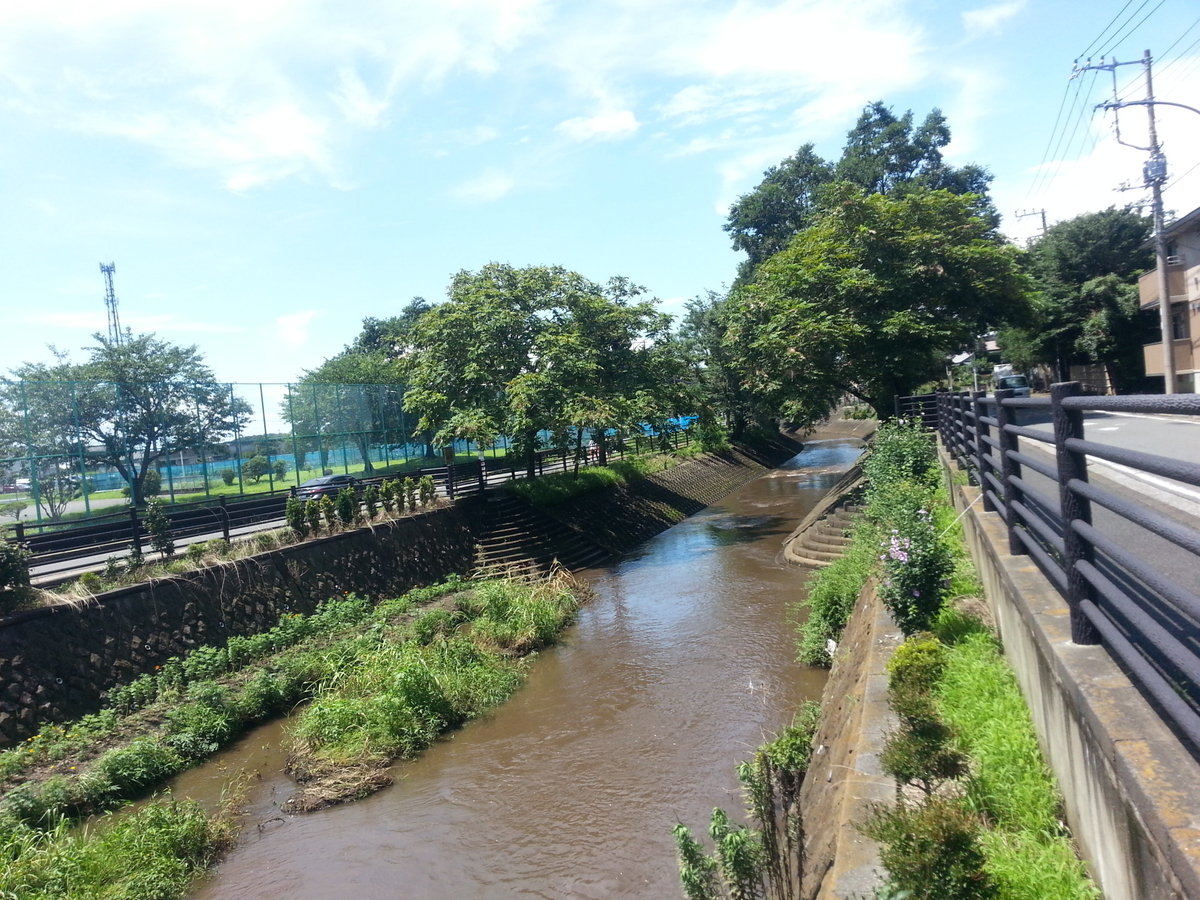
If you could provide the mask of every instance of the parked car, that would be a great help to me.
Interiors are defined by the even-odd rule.
[[[1029,397],[1031,393],[1030,385],[1028,379],[1023,375],[1009,375],[996,378],[996,390],[1009,389],[1014,390],[1014,397]]]
[[[345,487],[359,488],[360,480],[349,475],[334,475],[322,476],[308,480],[296,488],[296,497],[305,500],[319,498],[325,495],[335,495]]]

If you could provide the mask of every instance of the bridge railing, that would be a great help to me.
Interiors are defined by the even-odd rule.
[[[1089,480],[1089,461],[1100,461],[1184,485],[1200,486],[1200,464],[1166,456],[1124,449],[1086,439],[1084,413],[1117,412],[1200,417],[1200,395],[1083,396],[1078,382],[1052,385],[1050,398],[1015,398],[1009,390],[986,396],[981,392],[944,392],[937,394],[937,430],[945,449],[979,486],[985,511],[995,511],[1006,523],[1010,553],[1029,556],[1065,600],[1069,609],[1072,641],[1079,644],[1103,644],[1195,752],[1200,751],[1200,597],[1186,572],[1200,573],[1200,532],[1184,520],[1163,514],[1132,494],[1119,493]],[[1185,585],[1129,545],[1129,523],[1176,549],[1188,563],[1173,570],[1192,583]],[[1043,456],[1021,441],[1037,442],[1050,452]],[[1092,519],[1096,506],[1106,511],[1099,526]],[[1054,425],[1052,431],[1029,427],[1037,421]]]

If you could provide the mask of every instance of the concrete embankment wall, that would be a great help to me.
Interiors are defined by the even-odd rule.
[[[872,581],[862,592],[841,639],[822,698],[822,716],[814,743],[816,747],[801,792],[801,808],[805,831],[805,869],[801,895],[808,900],[844,900],[872,896],[884,879],[876,844],[858,830],[876,805],[894,803],[896,787],[894,780],[884,774],[879,763],[887,732],[896,725],[887,700],[888,678],[886,664],[902,640],[902,634],[877,598]]]
[[[284,612],[310,613],[322,601],[349,591],[374,598],[396,597],[415,586],[437,582],[454,573],[467,574],[473,565],[481,520],[475,496],[446,507],[357,530],[322,537],[186,574],[107,592],[86,605],[45,607],[0,619],[0,747],[34,735],[43,724],[66,721],[99,709],[107,689],[130,681],[168,659],[204,645],[221,645],[229,636],[259,633],[275,625]],[[765,450],[733,451],[718,458],[702,457],[636,483],[627,492],[581,498],[578,528],[587,535],[637,528],[640,541],[661,531],[799,451],[799,444],[784,438]],[[656,503],[654,516],[634,500]]]
[[[353,531],[323,537],[182,575],[106,592],[87,605],[46,607],[19,613],[0,623],[0,745],[12,743],[36,732],[41,725],[71,719],[98,709],[104,692],[200,645],[222,644],[229,636],[257,634],[274,626],[284,612],[311,613],[321,601],[350,591],[376,598],[397,596],[417,585],[439,581],[454,573],[467,574],[473,559],[472,507],[459,504]]]
[[[1200,900],[1200,766],[1159,718],[1103,647],[1074,645],[1071,640],[1067,605],[1028,557],[1009,555],[1006,528],[997,513],[981,512],[978,488],[958,487],[952,491],[955,504],[962,512],[966,535],[997,623],[1006,656],[1014,667],[1044,751],[1065,798],[1066,817],[1082,854],[1108,900]]]

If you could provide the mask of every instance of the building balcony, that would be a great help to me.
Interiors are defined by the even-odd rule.
[[[1193,345],[1191,339],[1183,339],[1173,341],[1173,347],[1175,368],[1177,373],[1187,372],[1195,369],[1194,362]],[[1146,375],[1151,376],[1155,375],[1162,376],[1164,372],[1162,342],[1153,344],[1144,345],[1144,361]]]
[[[1187,286],[1186,271],[1183,266],[1167,266],[1168,287],[1173,303],[1187,300]],[[1158,292],[1157,273],[1156,269],[1152,269],[1139,278],[1139,296],[1141,309],[1158,303]]]

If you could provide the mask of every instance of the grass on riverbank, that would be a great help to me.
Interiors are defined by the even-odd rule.
[[[0,856],[44,893],[16,893],[22,897],[179,897],[192,873],[219,853],[233,831],[228,821],[207,818],[187,804],[151,802],[139,850],[147,855],[125,874],[96,860],[132,839],[124,824],[73,833],[66,824],[144,795],[184,769],[196,765],[259,722],[285,714],[303,700],[314,701],[296,723],[296,761],[309,759],[305,784],[290,809],[299,811],[359,797],[391,782],[382,771],[393,757],[416,754],[441,734],[507,698],[524,680],[525,655],[552,642],[586,597],[586,590],[564,573],[540,584],[451,581],[373,606],[354,596],[328,602],[313,616],[285,615],[272,631],[200,649],[112,692],[113,707],[74,723],[48,727],[23,745],[0,754],[4,793],[0,801]],[[63,866],[94,872],[112,891],[92,891],[82,874],[78,894],[62,886]]]
[[[808,620],[799,627],[798,655],[803,663],[828,664],[827,642],[837,640],[867,579],[877,577],[881,596],[908,632],[931,627],[938,637],[913,633],[913,654],[897,653],[892,663],[920,655],[941,660],[916,683],[891,677],[890,697],[902,724],[890,737],[881,762],[905,788],[896,807],[879,811],[866,831],[882,841],[881,857],[889,868],[890,888],[910,890],[929,900],[962,900],[965,896],[1006,900],[1094,900],[1099,894],[1060,819],[1062,799],[1038,746],[1028,709],[995,637],[969,610],[983,593],[946,486],[939,482],[933,445],[916,430],[890,425],[881,430],[863,464],[868,479],[867,504],[850,548],[840,561],[816,574],[807,602]],[[949,557],[949,566],[940,569],[939,603],[924,607],[930,618],[911,618],[917,602],[928,599],[926,585],[900,597],[885,588],[921,570],[924,552]]]
[[[541,476],[535,479],[509,482],[503,488],[538,507],[549,507],[585,494],[624,484],[667,470],[702,452],[699,443],[683,449],[690,452],[636,456],[611,462],[606,466],[591,466],[583,468],[578,472],[562,472]]]

